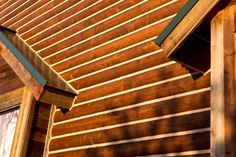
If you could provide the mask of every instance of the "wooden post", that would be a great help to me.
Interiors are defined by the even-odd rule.
[[[235,86],[236,85],[235,80],[235,58],[234,35],[234,6],[226,8],[222,11],[217,14],[215,18],[211,22],[211,89],[212,87],[211,96],[211,105],[212,109],[211,118],[211,157],[236,157],[236,142],[235,138],[236,130],[236,119]]]
[[[35,106],[36,101],[31,92],[26,88],[25,89],[23,95],[22,101],[20,105],[20,108],[17,122],[16,127],[15,133],[11,150],[11,157],[22,157],[26,156],[27,149],[30,133],[32,122],[34,114]]]

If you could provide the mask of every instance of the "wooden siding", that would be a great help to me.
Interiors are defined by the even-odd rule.
[[[8,92],[13,91],[17,89],[22,88],[24,85],[23,84],[13,71],[10,67],[0,55],[0,95],[3,94],[4,94]]]
[[[53,123],[50,131],[49,150],[45,156],[54,157],[80,157],[104,156],[111,157],[130,156],[168,155],[173,156],[206,157],[210,154],[210,72],[197,80],[193,80],[190,74],[180,65],[168,59],[160,48],[153,41],[188,0],[93,0],[51,1],[47,0],[30,2],[20,3],[22,4],[7,2],[9,4],[0,3],[0,8],[4,9],[0,15],[0,25],[18,30],[18,35],[27,43],[57,72],[80,93],[71,111],[63,113],[58,109],[53,112]],[[40,144],[35,142],[35,148]]]
[[[34,115],[33,122],[30,135],[28,147],[27,152],[27,157],[42,157],[45,145],[45,141],[46,137],[48,124],[50,111],[50,106],[46,104],[41,103],[37,103],[36,106]]]

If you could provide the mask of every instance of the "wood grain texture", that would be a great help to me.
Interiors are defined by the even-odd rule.
[[[35,109],[33,120],[32,128],[30,134],[30,140],[28,146],[27,152],[27,156],[32,157],[38,156],[41,157],[43,156],[43,152],[45,147],[45,139],[47,134],[48,124],[49,119],[50,111],[51,106],[47,104],[39,103],[37,103]]]
[[[143,17],[133,21],[114,29],[89,40],[90,41],[83,41],[85,40],[110,28],[116,24],[118,23],[114,22],[116,21],[122,22],[116,17],[114,21],[110,20],[108,22],[110,23],[104,22],[88,30],[81,32],[79,36],[75,36],[69,39],[47,49],[40,52],[40,56],[44,57],[50,54],[49,53],[49,52],[53,53],[61,50],[62,49],[79,42],[81,41],[82,43],[78,45],[77,45],[71,49],[64,51],[63,50],[62,56],[70,56],[75,55],[71,52],[76,49],[77,53],[88,49],[106,42],[115,38],[117,38],[128,33],[138,29],[154,22],[164,18],[165,17],[175,14],[180,8],[182,5],[181,3],[177,3],[166,7],[162,9],[153,12]],[[127,20],[125,19],[129,16],[127,15],[121,14],[123,15],[122,21]],[[181,2],[185,3],[185,0],[183,0],[179,2]],[[35,49],[36,51],[40,49]]]
[[[191,82],[189,77],[175,81],[159,85],[136,91],[105,99],[91,103],[89,103],[92,107],[93,103],[95,105],[101,106],[98,104],[102,104],[105,106],[103,107],[108,106],[112,107],[113,105],[121,107],[143,102],[150,100],[172,95],[180,93],[198,89],[206,87],[209,87],[209,75],[202,78],[196,82]],[[56,126],[53,128],[52,135],[62,135],[62,134],[74,132],[80,130],[79,126],[78,128],[77,126],[81,124],[75,121],[67,124],[61,125]],[[185,83],[188,82],[190,83]]]
[[[25,3],[25,0],[21,1],[20,2],[19,0],[18,5],[22,5],[18,7],[19,8],[13,11],[9,11],[9,9],[6,14],[3,16],[5,17],[0,19],[0,23],[2,23],[8,20],[9,19],[14,18],[12,17],[16,18],[14,17],[19,14],[32,5],[37,2],[37,0],[35,1],[29,1]],[[12,8],[14,9],[17,7],[15,6]],[[21,16],[19,17],[24,17],[22,16]],[[23,5],[21,4],[24,3]],[[15,18],[14,20],[16,20]],[[5,16],[6,15],[8,16]]]
[[[22,35],[23,40],[24,39],[29,39],[27,38],[34,36],[32,35],[37,35],[37,36],[26,42],[29,44],[33,44],[40,41],[41,38],[41,40],[48,36],[53,35],[53,32],[57,32],[60,29],[66,28],[66,27],[78,22],[87,16],[91,15],[100,9],[106,8],[107,7],[118,1],[119,0],[106,0],[98,3],[91,8],[89,8],[88,7],[92,5],[97,1],[93,0],[90,0],[92,1],[79,1],[80,3],[74,7],[66,11],[65,13],[57,15],[45,23],[37,26],[28,32]],[[42,31],[42,30],[47,28],[47,26],[49,26],[59,22],[64,19],[68,19],[66,21],[61,24],[59,28],[57,27],[53,27],[40,35],[38,35],[37,34],[37,33]],[[70,17],[74,15],[77,17]],[[78,9],[80,14],[76,13],[78,12]],[[86,8],[87,8],[89,9],[87,11]],[[73,22],[72,20],[73,18]]]
[[[80,93],[77,98],[80,102],[106,96],[109,95],[121,92],[138,88],[140,88],[145,85],[147,85],[165,80],[171,79],[175,77],[179,77],[182,75],[187,74],[187,71],[180,66],[181,65],[171,64],[173,65],[166,66],[149,71],[145,72],[141,74],[126,78],[116,81],[104,84],[105,85],[100,85],[96,87],[91,86],[88,90],[80,91]],[[94,91],[98,91],[95,94]],[[127,70],[128,72],[128,67]]]
[[[100,72],[101,73],[96,73],[90,76],[78,78],[75,81],[71,82],[71,85],[75,87],[77,89],[81,89],[104,82],[123,76],[140,71],[146,69],[162,64],[167,63],[165,62],[171,61],[163,54],[165,53],[156,53],[141,59],[119,66]],[[65,79],[70,80],[66,76]],[[80,73],[76,74],[74,75],[79,75]]]
[[[63,76],[69,75],[70,73],[83,72],[84,70],[88,71],[92,71],[99,70],[103,68],[118,64],[123,62],[149,53],[155,51],[160,50],[160,48],[151,40],[152,41],[147,41],[143,43],[136,46],[134,46],[130,45],[130,48],[126,49],[122,48],[122,47],[118,50],[113,51],[116,52],[120,51],[119,52],[112,55],[110,55],[113,49],[109,49],[110,53],[107,54],[110,57],[106,57],[93,62],[93,63],[88,64],[85,66],[79,66],[81,67],[75,69],[75,66],[87,63],[88,61],[92,61],[98,58],[106,55],[106,51],[104,50],[100,53],[95,56],[90,56],[89,54],[91,53],[86,53],[67,61],[64,62],[67,64],[62,63],[62,64],[55,65],[53,68],[58,72],[61,72],[71,68],[74,68],[64,73],[63,72]],[[95,64],[99,66],[93,67],[91,66]],[[87,67],[86,69],[84,68]]]
[[[42,92],[43,92],[43,88],[41,86],[37,81],[31,74],[29,71],[27,71],[23,64],[17,59],[5,45],[1,42],[1,46],[2,52],[1,50],[1,55],[4,59],[9,65],[16,74],[21,80],[29,89],[32,93],[36,99],[39,99]]]
[[[200,93],[182,97],[176,98],[172,98],[172,99],[159,102],[152,103],[145,105],[136,107],[133,104],[133,108],[125,110],[117,111],[113,113],[109,113],[106,115],[103,114],[98,116],[99,120],[101,117],[101,121],[104,121],[113,124],[119,123],[136,120],[147,118],[149,118],[171,114],[188,111],[194,110],[202,108],[210,107],[210,91]],[[115,104],[111,104],[110,106],[103,104],[105,105],[99,104],[100,105],[92,104],[86,104],[86,105],[75,107],[69,112],[65,114],[59,111],[55,113],[54,120],[54,122],[58,122],[68,120],[75,118],[102,112],[103,111],[108,111],[112,109],[119,108],[119,106]],[[92,118],[87,118],[84,120],[80,120],[81,124],[89,124],[88,126],[92,125],[93,121],[95,125],[97,119],[94,119],[94,117],[90,117]],[[125,115],[128,115],[126,121],[126,119],[122,119],[119,117],[125,117]],[[174,109],[172,108],[173,104],[176,105]]]
[[[43,22],[44,20],[49,18],[59,13],[72,5],[77,2],[81,0],[75,0],[65,1],[67,2],[60,0],[59,1],[53,2],[51,2],[55,4],[54,5],[51,9],[50,12],[45,12],[49,10],[49,9],[45,11],[44,12],[40,18],[37,18],[32,21],[26,25],[22,27],[19,29],[17,29],[17,32],[20,34],[27,31],[33,27]],[[54,6],[57,6],[55,9]]]
[[[0,95],[2,95],[0,102],[2,102],[6,100],[6,97],[9,97],[9,100],[11,96],[10,95],[12,94],[6,94],[9,92],[14,91],[20,89],[24,86],[23,84],[11,68],[2,57],[1,55],[0,58]],[[15,94],[18,95],[19,97],[19,94]],[[18,91],[17,93],[19,93]]]
[[[32,124],[34,114],[35,106],[36,101],[31,92],[26,88],[25,88],[22,100],[20,107],[20,109],[16,126],[16,130],[14,136],[13,143],[11,149],[11,155],[9,155],[13,157],[18,156],[25,156],[27,151],[28,144],[30,135],[30,132]]]
[[[15,15],[13,16],[15,17],[9,18],[9,17],[4,20],[4,26],[8,27],[12,25],[17,24],[15,23],[21,20],[27,16],[38,8],[42,6],[46,3],[47,3],[47,0],[42,0],[40,1],[31,1],[28,3],[27,4],[27,5],[30,4],[28,7],[24,9],[24,11]]]
[[[56,139],[52,139],[50,146],[50,150],[64,149],[68,147],[75,147],[87,145],[91,145],[101,143],[111,142],[124,140],[142,137],[177,132],[198,129],[202,128],[206,128],[210,126],[210,112],[209,111],[201,113],[193,114],[184,116],[169,118],[170,119],[157,120],[149,122],[143,123],[127,126],[119,127],[112,129],[103,130],[103,131],[87,133],[63,138]],[[126,119],[126,117],[120,117],[120,119]],[[102,122],[97,122],[97,124],[102,124]]]
[[[83,24],[80,23],[67,30],[65,30],[62,34],[62,32],[58,35],[46,40],[42,43],[38,44],[37,48],[36,46],[32,47],[36,50],[38,50],[41,48],[39,47],[44,48],[50,45],[50,43],[54,43],[60,40],[64,37],[67,37],[81,30],[94,24],[98,23],[103,20],[128,8],[142,1],[140,0],[135,0],[137,1],[132,0],[130,1],[123,2],[100,13],[90,18],[83,21]],[[164,2],[158,2],[152,3],[154,4],[149,3],[149,5],[145,7],[145,6],[135,8],[135,10],[133,9],[129,10],[125,12],[125,15],[121,14],[109,20],[103,22],[105,23],[100,23],[100,25],[102,25],[107,29],[112,27],[113,26],[123,22],[133,17],[137,16],[141,13],[149,10],[152,6],[153,5],[158,4],[156,6],[163,4],[170,0],[164,0]],[[91,29],[96,31],[95,28],[99,26],[91,27],[93,28]],[[137,10],[137,9],[143,9],[138,11]],[[114,4],[114,0],[112,1]],[[90,13],[87,11],[86,11],[86,12]],[[105,28],[101,29],[104,30],[104,29]]]
[[[75,151],[69,151],[62,153],[50,154],[49,157],[63,157],[68,156],[73,157],[92,156],[95,154],[99,154],[99,156],[104,157],[117,157],[124,156],[129,157],[141,155],[144,155],[159,154],[175,152],[194,150],[198,150],[205,149],[209,148],[210,141],[209,136],[209,132],[204,132],[206,133],[201,133],[190,135],[189,135],[174,137],[167,138],[155,140],[156,139],[140,142],[133,142],[125,144],[115,145],[110,146],[100,147],[93,149],[83,149]]]
[[[236,145],[236,137],[235,132],[236,124],[235,126],[236,109],[235,105],[236,100],[235,95],[235,57],[235,41],[234,28],[235,30],[234,22],[234,18],[235,12],[234,7],[226,7],[223,11],[219,12],[215,18],[211,21],[212,31],[212,79],[212,92],[211,96],[212,102],[212,131],[211,138],[212,152],[212,156],[221,156],[232,157],[236,155],[235,147]]]
[[[54,1],[44,0],[27,9],[21,14],[16,14],[13,18],[4,18],[5,25],[17,30],[20,37],[43,57],[46,62],[50,65],[68,82],[80,92],[75,104],[69,112],[57,109],[51,113],[51,120],[50,129],[47,135],[47,144],[44,157],[55,156],[59,157],[76,156],[89,157],[94,156],[125,157],[171,153],[189,151],[210,150],[210,132],[206,132],[170,137],[145,140],[149,135],[155,137],[165,133],[175,133],[182,131],[209,127],[209,114],[208,110],[210,106],[210,74],[204,76],[197,80],[193,80],[186,70],[176,63],[169,64],[170,61],[163,52],[156,53],[161,50],[152,40],[160,33],[187,1],[188,0],[126,0],[122,1],[116,0],[108,0],[98,1],[92,0],[78,1]],[[30,141],[30,148],[27,155],[32,156],[42,156],[48,112],[46,108],[39,107],[38,117],[34,124]],[[186,111],[185,115],[147,121],[143,123],[115,128],[107,130],[60,138],[55,137],[61,135],[65,136],[86,130],[106,127],[177,114],[181,114]],[[208,157],[210,153],[195,155],[186,155],[190,157]],[[121,140],[128,140],[121,144],[110,144]],[[2,79],[6,75],[12,75],[3,70]],[[81,149],[86,145],[94,147],[95,148]],[[194,109],[202,113],[190,114]],[[106,142],[109,145],[102,147],[98,145]],[[131,141],[136,138],[141,138],[136,142]],[[78,146],[73,152],[69,150]],[[50,144],[51,150],[47,149]],[[170,81],[162,82],[168,79]],[[53,151],[62,151],[57,153]]]

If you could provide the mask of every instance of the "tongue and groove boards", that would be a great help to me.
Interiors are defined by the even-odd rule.
[[[48,157],[76,157],[105,156],[109,157],[132,156],[143,156],[160,154],[176,156],[208,157],[210,152],[210,137],[209,132],[210,122],[210,73],[195,81],[191,79],[190,74],[178,64],[168,59],[160,48],[155,45],[154,40],[188,0],[103,0],[99,1],[91,0],[80,1],[49,1],[37,2],[28,9],[35,10],[23,18],[20,18],[27,13],[28,8],[21,14],[16,14],[14,18],[8,20],[4,25],[13,29],[17,29],[20,37],[26,41],[37,53],[80,93],[71,111],[65,114],[58,110],[54,112],[52,128],[50,133]],[[40,3],[42,7],[37,7]]]

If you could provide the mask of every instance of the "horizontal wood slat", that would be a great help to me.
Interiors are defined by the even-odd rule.
[[[142,106],[134,107],[138,105],[133,105],[133,108],[125,110],[118,111],[114,111],[114,113],[109,113],[106,115],[104,114],[98,115],[96,119],[91,114],[98,113],[116,108],[120,107],[119,106],[110,104],[112,105],[108,106],[104,105],[101,104],[97,105],[88,104],[80,106],[74,108],[69,112],[65,114],[59,111],[55,113],[54,118],[54,123],[59,122],[82,117],[87,115],[91,115],[91,118],[87,118],[84,120],[80,120],[81,123],[92,125],[93,124],[88,122],[92,122],[95,120],[101,119],[102,122],[103,121],[107,121],[109,118],[111,122],[110,124],[122,123],[127,122],[125,119],[120,119],[124,115],[122,114],[130,115],[126,118],[130,121],[160,116],[193,110],[209,107],[210,105],[210,98],[209,91],[205,91],[207,92],[203,92],[191,95],[184,96],[177,98],[173,98],[168,100],[152,103],[147,104]],[[174,103],[176,109],[171,109]],[[141,116],[136,116],[138,114]],[[113,123],[113,121],[115,122],[117,123]]]
[[[187,72],[184,68],[179,65],[175,64],[171,64],[173,65],[163,67],[137,75],[132,77],[125,78],[118,81],[113,82],[103,85],[97,86],[99,87],[94,87],[90,89],[83,91],[81,91],[77,98],[80,102],[86,101],[87,100],[91,100],[97,98],[124,91],[129,90],[153,83],[169,79],[180,76],[186,74],[187,74]]]
[[[119,64],[123,62],[128,61],[137,57],[141,57],[143,55],[156,51],[160,50],[161,51],[158,47],[154,45],[153,41],[150,41],[145,43],[129,49],[127,50],[121,51],[120,53],[116,54],[110,56],[91,63],[68,71],[67,72],[62,74],[62,77],[67,78],[71,76],[75,77],[74,78],[82,76],[90,73],[96,71],[100,70],[107,67]],[[65,69],[65,66],[61,67],[61,65],[59,65],[54,67],[55,70],[59,70],[58,67],[61,68]],[[81,59],[83,59],[83,56],[80,56]],[[72,65],[76,63],[73,63],[69,65],[69,66]],[[66,63],[65,65],[67,65],[68,66]]]
[[[114,18],[116,20],[110,20],[106,22],[104,22],[92,28],[80,33],[80,35],[75,36],[69,39],[44,50],[39,53],[42,57],[44,57],[53,53],[59,51],[72,45],[77,43],[77,45],[76,46],[72,48],[72,50],[76,48],[78,52],[80,52],[108,41],[126,34],[130,32],[145,26],[159,20],[164,18],[165,17],[175,14],[180,8],[182,6],[180,2],[176,4],[170,5],[166,7],[149,14],[141,18],[139,18],[119,27],[109,31],[104,34],[99,35],[96,35],[104,31],[115,25],[118,22],[114,22],[116,21],[120,22],[119,18],[118,17]],[[64,54],[71,53],[71,49],[70,49],[63,51]],[[96,37],[89,40],[87,38],[94,36],[95,34]],[[127,17],[129,15],[122,14],[122,15]],[[36,51],[40,50],[33,47]],[[181,2],[185,2],[185,0],[181,0]],[[124,18],[123,16],[122,20],[126,20]],[[82,43],[78,45],[78,43],[82,42]]]
[[[10,0],[5,6],[2,0],[0,4],[0,24],[17,30],[20,37],[30,46],[57,72],[80,93],[77,98],[75,104],[69,112],[63,113],[59,109],[53,114],[54,120],[49,140],[49,157],[87,157],[96,155],[100,157],[143,156],[165,154],[179,152],[209,150],[210,146],[209,120],[210,110],[210,73],[194,81],[186,70],[178,64],[170,61],[158,46],[156,46],[153,40],[166,26],[188,0],[92,0],[52,1],[48,0],[36,1],[20,0],[16,2]],[[41,104],[36,107],[35,118],[27,156],[42,156],[50,108],[45,105]],[[0,60],[0,94],[7,79],[13,86],[18,86],[15,76],[6,64]],[[184,157],[210,157],[209,152],[194,155],[188,154]],[[179,132],[193,130],[191,134],[178,134]],[[194,132],[195,129],[208,128],[203,132]],[[176,134],[170,137],[158,136],[171,133]],[[11,89],[7,86],[6,91]],[[153,136],[153,139],[148,136]]]
[[[82,11],[79,17],[77,18],[75,17],[72,18],[75,19],[75,18],[77,19],[70,23],[71,25],[76,22],[77,21],[81,20],[81,17],[84,18],[87,16],[81,16],[82,13],[85,12],[88,17],[91,13],[93,13],[100,10],[98,9],[102,9],[118,1],[119,0],[107,0],[100,2],[97,3],[97,5],[94,6],[94,12],[91,12],[89,7],[89,11],[85,10],[83,11],[83,9],[87,8],[87,7],[92,5],[96,2],[97,2],[96,0],[92,0],[90,1],[79,1],[78,5],[68,10],[62,14],[59,14],[55,17],[54,17],[45,23],[37,26],[21,36],[23,37],[21,38],[26,39],[30,38],[35,35],[36,35],[44,29],[48,27],[48,26],[52,26],[56,23],[60,22],[60,21],[69,17],[77,13],[78,12]],[[32,38],[32,39],[26,42],[29,44],[34,44],[35,42],[39,42],[41,41],[36,38]],[[38,35],[39,38],[44,39],[43,37],[46,36],[50,36],[47,34],[43,33],[43,35]],[[63,29],[62,24],[60,24],[60,29]],[[56,33],[55,29],[60,30],[57,28],[53,28]],[[52,32],[47,32],[49,33],[53,36]],[[68,27],[69,26],[67,22],[67,24],[66,27]],[[96,6],[96,10],[95,11],[95,6]],[[70,21],[66,21],[68,22]],[[65,38],[65,35],[64,36]]]
[[[4,26],[9,27],[17,22],[21,20],[27,16],[38,8],[42,6],[48,2],[47,0],[40,0],[42,1],[31,1],[28,3],[32,3],[31,5],[25,9],[24,10],[24,11],[19,14],[15,15],[13,15],[15,16],[4,20]],[[33,3],[31,2],[35,2]]]
[[[14,9],[14,11],[9,11],[4,15],[3,16],[5,17],[0,19],[0,23],[5,23],[6,20],[7,22],[7,20],[17,16],[19,14],[32,5],[38,1],[30,1],[26,2],[25,0],[21,1],[19,4],[20,6],[23,2],[23,5],[16,9],[16,7],[12,9]]]
[[[18,77],[14,77],[14,78],[8,80],[7,78],[5,82],[4,80],[4,84],[2,81],[2,84],[0,86],[0,94],[1,94],[14,90],[24,87],[24,85]]]
[[[2,10],[2,6],[6,4],[8,0],[1,0],[0,3],[0,7]]]
[[[0,57],[0,94],[2,94],[12,91],[16,90],[23,87],[24,86],[23,84],[13,71],[10,67],[2,57],[1,55]],[[1,99],[0,102],[2,102]]]
[[[60,41],[60,40],[64,38],[61,37],[67,37],[76,33],[84,28],[88,27],[103,20],[124,10],[140,2],[142,2],[142,0],[138,0],[134,1],[133,0],[131,1],[125,1],[100,13],[96,15],[91,17],[92,18],[87,19],[81,23],[77,24],[69,29],[64,31],[63,34],[61,33],[54,37],[46,40],[41,43],[36,47],[37,46],[33,46],[34,49],[37,50],[44,48],[48,46],[53,43]],[[145,6],[139,7],[136,8],[143,9],[138,12],[137,11],[132,9],[132,10],[126,12],[126,16],[125,16],[122,14],[119,15],[114,18],[110,19],[105,23],[101,24],[106,28],[109,28],[120,23],[121,22],[123,22],[133,17],[135,17],[139,15],[141,13],[149,10],[150,8],[151,10],[151,4],[150,2],[148,7],[147,5],[147,9]],[[163,3],[171,0],[164,0],[164,2],[156,2],[152,0],[151,1],[153,2],[152,6],[155,7],[155,4],[158,3],[157,6],[163,4],[165,4]],[[109,22],[110,20],[110,24]]]
[[[12,11],[24,2],[26,0],[19,0],[17,1],[13,1],[13,3],[10,3],[13,5],[9,5],[9,3],[6,7],[6,9],[2,10],[1,9],[0,16],[1,17],[3,17]],[[1,18],[0,20],[1,24],[3,21]]]
[[[27,26],[20,27],[22,28],[17,29],[17,31],[19,35],[27,31],[33,27],[43,22],[44,22],[44,20],[49,18],[57,14],[66,9],[75,3],[81,0],[71,0],[69,1],[65,1],[57,2],[58,4],[54,5],[58,7],[54,8],[51,8],[53,9],[49,11],[51,12],[45,12],[40,16],[26,25]]]
[[[95,144],[102,143],[117,141],[129,139],[142,137],[170,133],[197,129],[210,127],[210,112],[206,110],[206,112],[183,116],[160,120],[143,123],[127,126],[95,132],[62,138],[57,139],[53,139],[50,144],[50,150],[64,149],[70,147],[76,147],[86,145],[91,145]],[[126,117],[122,117],[121,119],[126,119]],[[95,118],[98,120],[100,119]],[[128,116],[130,115],[125,115]]]
[[[41,4],[43,3],[40,4],[44,7],[35,8],[35,12],[32,13],[34,14],[31,14],[22,20],[18,21],[20,22],[15,22],[13,25],[12,24],[10,28],[16,30],[14,29],[18,30],[18,29],[23,27],[24,26],[26,26],[27,27],[28,30],[30,28],[28,27],[26,25],[31,21],[35,19],[37,19],[37,17],[41,15],[45,12],[51,9],[61,3],[65,1],[63,0],[51,1],[45,0],[48,2],[46,3]],[[45,5],[46,4],[48,5]]]
[[[107,3],[111,2],[107,0],[100,1],[102,2],[95,0],[91,0],[89,1],[82,1],[78,6],[78,7],[76,11],[78,13],[74,14],[71,14],[69,18],[67,19],[63,19],[64,21],[59,24],[57,23],[56,22],[57,26],[50,25],[50,28],[47,28],[47,30],[45,30],[39,33],[40,34],[35,34],[35,36],[33,38],[31,37],[27,39],[27,43],[31,45],[31,44],[34,45],[38,42],[46,41],[47,38],[50,38],[56,34],[59,34],[56,36],[61,36],[60,33],[66,31],[62,29],[64,29],[68,30],[71,26],[72,27],[81,21],[97,12],[107,6]],[[54,20],[53,18],[52,20]]]
[[[188,77],[177,79],[177,77],[175,81],[163,83],[158,85],[154,85],[150,87],[149,88],[150,84],[148,87],[133,91],[122,94],[118,94],[122,97],[128,96],[127,98],[129,99],[133,97],[133,99],[139,95],[146,98],[153,98],[165,96],[175,94],[186,91],[197,89],[200,87],[201,88],[208,87],[209,85],[209,83],[207,81],[209,76],[204,78],[203,78],[198,81],[197,82],[197,83],[194,82],[191,77]],[[98,96],[97,97],[95,92],[93,97],[93,95],[91,95],[86,97],[85,95],[79,96],[78,97],[76,101],[76,103],[80,103],[86,101],[99,97],[100,95],[103,96],[102,93],[97,93]],[[105,91],[106,91],[106,89],[102,89]],[[113,98],[113,96],[109,96],[112,98]],[[192,86],[194,85],[195,87]]]
[[[127,49],[115,51],[111,53],[118,52],[120,52],[101,59],[100,59],[89,64],[86,62],[92,61],[98,58],[106,55],[107,54],[103,51],[101,52],[105,54],[99,54],[95,56],[93,56],[87,55],[90,53],[86,53],[83,55],[81,55],[65,62],[65,64],[59,64],[53,67],[57,72],[63,72],[64,77],[69,74],[79,72],[83,74],[89,73],[90,71],[94,71],[99,70],[106,67],[118,64],[131,59],[134,58],[138,57],[151,52],[156,51],[160,49],[153,41],[154,40],[150,40],[136,46],[131,47]],[[65,73],[64,71],[71,68],[73,68],[73,69],[70,70]],[[87,63],[86,66],[81,66],[80,65]],[[78,64],[80,67],[76,68],[74,68]],[[98,66],[93,66],[93,65],[97,65]]]
[[[110,69],[107,70],[87,77],[83,77],[79,78],[75,77],[77,80],[71,83],[71,85],[77,89],[81,89],[104,82],[110,80],[139,71],[155,66],[165,63],[169,61],[171,61],[161,52],[157,52],[153,54],[144,58],[138,60]],[[69,80],[71,80],[65,77],[64,79]]]
[[[203,78],[202,78],[195,82],[191,81],[191,77],[190,79],[189,77],[175,81],[144,89],[121,95],[114,97],[107,98],[100,101],[96,101],[92,103],[90,103],[91,106],[96,104],[98,107],[100,102],[104,107],[109,105],[110,107],[114,105],[120,107],[138,103],[150,100],[159,98],[176,94],[183,92],[191,91],[192,90],[202,88],[209,87],[209,75],[208,75]],[[53,136],[56,135],[78,131],[79,128],[76,126],[81,124],[76,122],[72,122],[67,124],[56,126],[54,127],[52,133]]]
[[[22,97],[23,95],[24,88],[20,88],[18,89],[17,89],[13,91],[8,92],[4,94],[0,95],[0,103],[11,100],[12,99],[19,97]]]
[[[99,154],[99,156],[104,157],[118,157],[122,156],[129,157],[145,155],[158,154],[177,152],[185,151],[194,150],[208,149],[210,145],[209,132],[202,132],[204,133],[199,133],[191,135],[187,135],[167,138],[155,140],[151,140],[140,142],[133,142],[126,144],[108,146],[95,148],[76,150],[78,151],[68,151],[60,153],[50,154],[49,153],[49,157],[63,157],[67,156],[74,157],[79,157],[92,156],[95,154]]]

